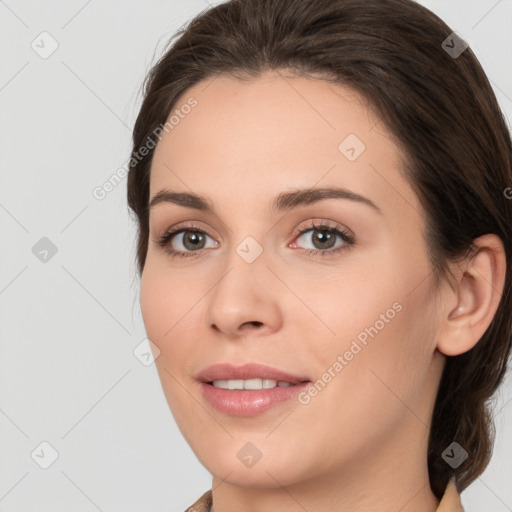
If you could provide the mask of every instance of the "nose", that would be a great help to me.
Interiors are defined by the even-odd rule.
[[[207,302],[205,317],[208,328],[212,329],[230,339],[237,339],[253,332],[259,335],[267,335],[281,329],[283,316],[281,311],[283,294],[282,284],[268,268],[265,259],[262,254],[255,262],[248,263],[235,254],[229,261],[228,270],[222,275],[206,298]]]

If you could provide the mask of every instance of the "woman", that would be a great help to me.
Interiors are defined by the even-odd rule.
[[[183,29],[148,75],[143,102],[134,129],[127,199],[138,221],[138,266],[141,276],[141,308],[163,389],[180,431],[213,478],[212,487],[189,510],[380,511],[425,512],[462,510],[459,493],[479,476],[489,462],[493,439],[492,415],[485,404],[503,380],[511,344],[512,203],[505,192],[512,183],[512,146],[509,132],[487,78],[470,48],[439,17],[410,0],[234,0],[206,10]]]

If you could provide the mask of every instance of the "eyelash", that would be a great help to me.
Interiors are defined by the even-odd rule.
[[[343,240],[344,244],[335,249],[328,249],[324,250],[316,249],[302,249],[307,256],[320,256],[331,255],[347,249],[351,246],[355,244],[355,239],[349,232],[336,223],[333,227],[324,223],[316,224],[312,222],[306,225],[302,225],[299,229],[296,238],[298,238],[309,231],[325,231],[338,236]],[[198,232],[210,236],[207,232],[192,224],[172,230],[172,229],[163,234],[157,241],[158,245],[166,250],[171,257],[195,257],[202,250],[194,251],[179,251],[171,248],[169,243],[175,235],[184,232]]]

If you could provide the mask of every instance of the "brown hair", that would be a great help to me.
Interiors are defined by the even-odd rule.
[[[173,107],[186,90],[200,81],[224,73],[239,79],[255,77],[264,70],[290,70],[298,76],[317,75],[358,91],[384,122],[404,156],[403,174],[417,194],[425,211],[427,228],[425,236],[436,284],[449,276],[448,263],[465,256],[472,248],[473,239],[488,233],[498,234],[504,244],[507,263],[505,288],[497,311],[487,331],[472,349],[458,356],[448,357],[438,391],[429,438],[428,465],[431,489],[439,500],[451,475],[455,475],[458,491],[462,491],[484,471],[491,457],[495,433],[489,401],[505,375],[512,336],[512,273],[512,202],[504,192],[512,183],[512,146],[510,133],[486,75],[470,47],[458,55],[449,54],[442,45],[453,31],[432,12],[411,0],[232,0],[204,11],[176,33],[162,57],[151,69],[144,82],[144,98],[133,130],[133,148],[128,179],[128,202],[138,219],[137,261],[140,274],[144,268],[149,236],[148,211],[150,169],[153,149],[141,160],[137,152],[166,121]],[[455,440],[470,454],[466,461],[454,469],[443,460],[442,453]]]

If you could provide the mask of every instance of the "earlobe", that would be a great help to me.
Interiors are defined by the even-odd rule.
[[[455,299],[455,307],[451,306],[442,322],[438,335],[437,348],[443,355],[454,356],[466,352],[475,346],[488,328],[497,310],[503,292],[506,270],[506,257],[502,241],[496,234],[486,234],[474,240],[476,248],[463,262],[459,263],[460,274],[454,288],[446,291],[446,301],[453,305]]]

